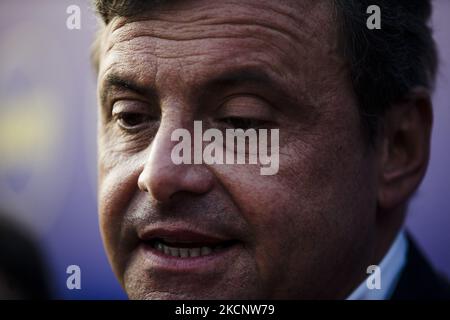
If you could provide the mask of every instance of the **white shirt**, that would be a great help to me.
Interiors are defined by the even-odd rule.
[[[408,242],[407,242],[404,230],[401,230],[394,241],[387,253],[384,257],[379,265],[380,271],[381,285],[381,289],[369,289],[367,285],[367,278],[359,285],[347,299],[348,300],[386,300],[390,298],[396,286],[402,271],[406,263],[408,247]]]

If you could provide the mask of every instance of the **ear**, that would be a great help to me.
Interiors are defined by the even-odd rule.
[[[419,186],[426,172],[429,160],[431,133],[433,118],[432,105],[429,90],[422,88],[417,88],[410,93],[407,98],[392,106],[385,114],[383,126],[383,131],[381,139],[378,204],[381,209],[390,210],[405,204]]]

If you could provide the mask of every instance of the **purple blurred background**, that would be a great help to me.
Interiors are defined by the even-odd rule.
[[[111,271],[103,249],[98,229],[96,197],[96,117],[95,76],[90,67],[89,54],[97,23],[87,1],[47,0],[2,0],[0,6],[0,205],[16,215],[16,219],[20,221],[41,240],[51,269],[56,297],[67,299],[121,299],[126,298]],[[411,204],[407,225],[436,267],[450,276],[450,167],[450,51],[450,0],[434,0],[433,28],[439,48],[441,62],[436,91],[434,96],[435,118],[431,161],[427,177]],[[68,290],[66,286],[66,267],[73,264],[79,265],[82,272],[82,290]],[[66,27],[67,9],[71,5],[78,5],[81,9],[81,30],[70,30]]]

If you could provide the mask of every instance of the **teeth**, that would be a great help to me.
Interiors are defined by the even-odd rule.
[[[185,258],[189,256],[189,252],[187,248],[181,248],[180,247],[179,252],[180,257]]]
[[[164,245],[162,245],[163,249],[163,251],[166,255],[170,255],[170,251],[169,247],[168,247]]]
[[[200,250],[202,249],[198,248],[192,248],[188,250],[189,252],[189,256],[192,257],[196,257],[200,256]]]
[[[174,248],[170,247],[169,250],[171,256],[178,257],[180,256],[179,251],[179,249],[178,248]]]
[[[181,248],[171,247],[166,245],[161,242],[156,242],[154,246],[154,248],[161,252],[164,252],[164,254],[176,257],[187,258],[192,257],[205,256],[211,254],[215,249],[206,246],[199,248]]]
[[[201,250],[200,254],[203,256],[210,254],[212,251],[213,250],[209,247],[202,247]]]

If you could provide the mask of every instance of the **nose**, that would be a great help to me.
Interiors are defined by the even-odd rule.
[[[199,195],[207,192],[213,187],[213,174],[204,164],[175,164],[171,158],[172,149],[178,142],[171,141],[171,133],[176,129],[172,126],[163,127],[162,123],[150,147],[150,151],[146,159],[138,179],[138,186],[141,191],[148,192],[153,199],[163,203],[168,202],[176,194],[182,192],[186,192]]]

